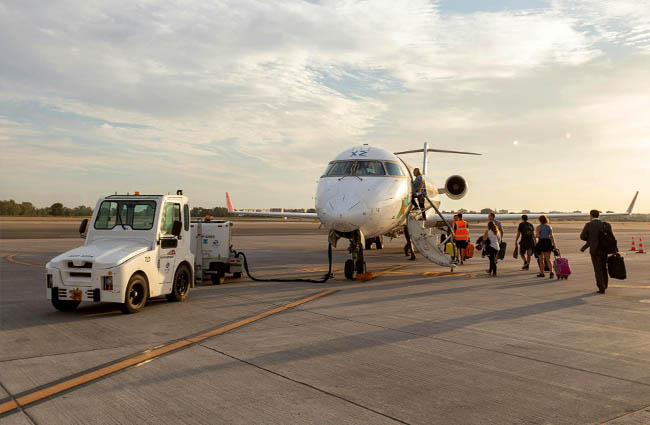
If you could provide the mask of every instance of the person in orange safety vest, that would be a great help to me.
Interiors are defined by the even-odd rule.
[[[470,240],[468,223],[462,218],[462,213],[458,213],[458,220],[455,222],[454,229],[455,236],[454,241],[459,251],[460,264],[463,264],[466,259],[466,249]]]

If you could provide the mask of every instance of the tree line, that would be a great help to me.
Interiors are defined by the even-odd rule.
[[[79,216],[83,217],[92,215],[93,211],[91,207],[81,205],[73,208],[66,207],[62,203],[57,202],[48,207],[39,208],[35,206],[30,202],[17,203],[12,199],[8,200],[0,200],[0,216],[23,216],[27,217],[52,216],[70,217]]]

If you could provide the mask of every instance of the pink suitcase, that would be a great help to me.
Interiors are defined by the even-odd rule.
[[[562,279],[566,280],[571,273],[571,269],[570,268],[568,259],[563,257],[557,256],[553,263],[553,267],[558,280]]]

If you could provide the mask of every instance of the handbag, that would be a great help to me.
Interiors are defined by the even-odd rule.
[[[518,245],[516,245],[513,252],[513,258],[516,259],[518,258],[519,249]]]

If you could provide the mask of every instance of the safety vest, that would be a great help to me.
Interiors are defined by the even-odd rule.
[[[463,220],[458,220],[456,223],[457,228],[455,234],[455,239],[458,240],[468,240],[469,238],[469,231],[467,226],[467,222]]]

